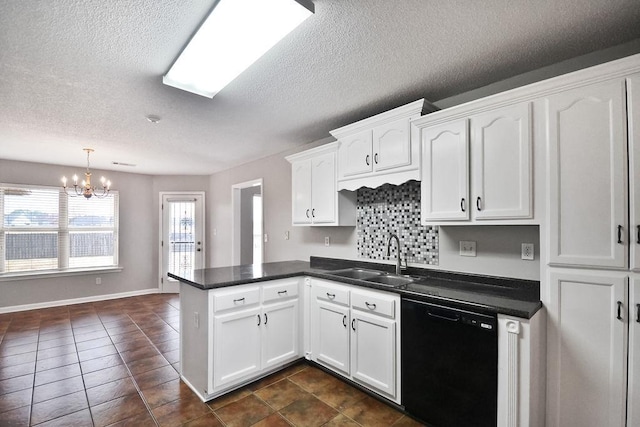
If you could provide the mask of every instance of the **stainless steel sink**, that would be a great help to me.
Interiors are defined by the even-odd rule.
[[[329,274],[337,276],[359,280],[379,285],[391,287],[398,287],[415,281],[415,279],[409,276],[398,275],[381,271],[358,268],[347,268],[349,269],[338,270],[329,272]]]
[[[387,274],[367,279],[365,280],[369,282],[390,286],[393,287],[397,287],[403,285],[414,282],[416,280],[413,278],[408,276],[404,276],[391,274]]]
[[[383,274],[383,272],[358,268],[347,268],[349,269],[338,270],[329,272],[329,274],[337,276],[355,279],[360,280],[364,280],[369,281],[369,279],[374,278]]]

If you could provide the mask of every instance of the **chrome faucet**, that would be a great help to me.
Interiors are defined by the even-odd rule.
[[[401,273],[401,252],[400,241],[397,235],[393,233],[391,233],[388,241],[387,248],[387,256],[391,256],[391,243],[393,239],[395,239],[397,244],[397,257],[396,270],[396,274],[400,275]]]

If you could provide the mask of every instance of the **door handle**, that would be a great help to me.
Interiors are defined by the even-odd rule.
[[[429,312],[427,312],[427,315],[431,317],[439,319],[453,322],[457,322],[460,320],[459,316],[450,317],[433,313]]]
[[[636,322],[639,323],[640,323],[640,304],[636,304]]]
[[[622,305],[623,305],[621,301],[617,301],[617,319],[619,320],[623,320],[622,315]]]
[[[461,211],[464,212],[466,211],[466,203],[465,198],[462,198],[460,204]]]
[[[329,299],[333,299],[335,298],[335,294],[331,294],[327,292],[326,294]]]
[[[261,318],[259,314],[257,314],[257,326],[260,326],[261,324]]]
[[[622,225],[618,225],[617,228],[617,243],[622,244],[622,232],[623,228]]]
[[[309,218],[310,218],[309,213],[310,210],[308,209],[306,209],[306,217]]]
[[[265,317],[264,322],[265,326],[267,325],[268,321],[267,313],[264,313],[264,319]]]
[[[245,300],[244,296],[243,298],[235,299],[232,301],[235,303],[242,302],[243,304]]]
[[[366,155],[365,161],[368,166],[370,165],[370,160],[369,162],[370,156],[371,155]]]
[[[312,217],[315,218],[315,209],[314,207],[311,211]]]
[[[343,325],[346,329],[347,325],[347,320],[346,322],[347,317],[345,314],[343,317]]]
[[[482,210],[481,205],[481,197],[478,196],[476,202],[476,206],[478,211],[481,211]]]
[[[371,310],[375,310],[376,308],[376,304],[374,303],[369,303],[365,301],[365,304],[367,308]]]
[[[375,153],[374,158],[375,165],[376,164],[378,164],[378,153]]]
[[[198,248],[197,251],[200,252],[201,250],[201,248]]]
[[[356,321],[355,317],[353,320],[352,318],[351,326],[353,331],[357,330],[355,328],[355,319]]]
[[[640,244],[640,225],[637,225],[637,244]]]

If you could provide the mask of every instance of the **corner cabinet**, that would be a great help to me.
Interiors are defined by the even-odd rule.
[[[494,109],[483,113],[449,121],[439,119],[440,124],[434,125],[433,117],[427,116],[413,122],[419,130],[422,147],[422,189],[421,199],[422,223],[427,225],[434,222],[495,220],[528,219],[533,217],[531,104],[525,102]]]
[[[338,192],[336,183],[337,163],[337,143],[332,143],[286,157],[292,166],[292,222],[293,226],[308,225],[335,226],[354,226],[356,222],[356,213],[355,192]]]
[[[411,120],[419,117],[425,107],[429,112],[436,109],[422,99],[414,102],[343,127],[330,132],[339,142],[338,157],[338,189],[355,190],[363,186],[374,188],[387,183],[399,185],[409,180],[420,180],[420,149],[415,130],[411,125]]]
[[[180,337],[181,377],[204,401],[209,400],[248,382],[264,376],[301,357],[301,338],[299,297],[302,278],[293,278],[273,281],[262,284],[236,286],[206,291],[181,283],[181,333]]]
[[[363,289],[319,279],[307,279],[311,288],[310,319],[310,340],[311,350],[308,356],[312,360],[359,384],[399,404],[400,400],[399,386],[398,382],[400,377],[399,354],[400,348],[398,336],[399,326],[399,296],[395,294]]]

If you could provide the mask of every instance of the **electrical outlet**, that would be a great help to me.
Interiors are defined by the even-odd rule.
[[[101,285],[101,278],[99,277],[98,276],[95,280],[96,285]]]
[[[521,259],[524,260],[534,260],[534,244],[532,243],[522,243],[521,248]]]
[[[284,239],[287,240],[289,240],[290,236],[289,231],[285,231],[284,235]]]
[[[194,326],[197,330],[199,327],[199,314],[198,312],[194,312]]]
[[[265,233],[264,236],[264,242],[267,243],[268,241],[268,234]]]
[[[476,257],[476,242],[474,241],[459,241],[459,252],[460,256]]]
[[[324,240],[325,246],[330,246],[330,237],[328,236],[326,236]]]

